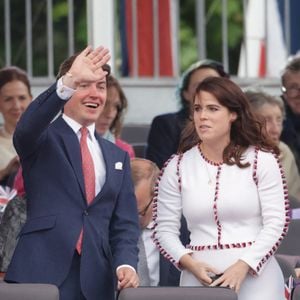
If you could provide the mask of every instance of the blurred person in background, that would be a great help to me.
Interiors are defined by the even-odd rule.
[[[120,84],[116,78],[109,74],[107,81],[107,98],[105,106],[101,114],[96,123],[96,129],[99,134],[104,138],[114,143],[119,147],[125,151],[127,151],[131,159],[135,156],[134,150],[132,146],[121,139],[120,138],[121,133],[123,124],[123,120],[128,104],[126,96]]]
[[[135,158],[130,161],[132,180],[133,180],[137,204],[141,234],[138,244],[139,250],[139,260],[137,269],[140,281],[140,286],[158,286],[160,281],[161,273],[160,259],[164,259],[160,254],[151,237],[151,229],[154,224],[152,220],[153,200],[155,185],[157,179],[160,171],[154,162],[141,158]]]
[[[3,185],[10,185],[10,178],[17,170],[19,166],[19,160],[15,148],[14,149],[12,138],[18,121],[23,113],[31,102],[32,98],[30,83],[26,73],[21,69],[15,66],[0,68],[0,111],[3,117],[4,124],[0,128],[0,183]]]
[[[253,109],[256,114],[261,117],[265,123],[265,127],[267,136],[277,145],[280,151],[279,159],[282,165],[286,178],[288,187],[288,191],[289,195],[300,201],[300,178],[296,163],[295,158],[293,154],[288,145],[281,141],[280,140],[280,136],[282,131],[284,118],[285,114],[284,109],[284,105],[281,99],[268,94],[261,91],[250,91],[250,90],[245,93],[250,102]]]
[[[297,164],[299,171],[300,169],[300,57],[296,57],[289,61],[284,70],[281,77],[282,89],[282,96],[284,100],[285,105],[286,117],[284,121],[283,129],[281,137],[281,140],[287,144],[290,148],[294,154]]]

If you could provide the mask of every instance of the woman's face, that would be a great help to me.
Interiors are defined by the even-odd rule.
[[[277,144],[279,143],[283,125],[283,117],[282,112],[279,106],[275,104],[264,104],[259,110],[259,114],[265,119],[266,131],[267,135]]]
[[[230,112],[227,107],[221,105],[215,96],[205,91],[201,91],[195,96],[194,109],[194,122],[196,131],[199,137],[203,143],[216,143],[225,146],[230,142],[230,136],[231,126],[232,122],[236,120],[237,116],[235,112]]]
[[[22,114],[31,102],[32,98],[30,94],[26,85],[21,81],[15,80],[5,84],[0,90],[0,112],[2,113],[5,125],[9,125],[15,127]]]
[[[192,104],[195,92],[198,85],[205,79],[209,77],[220,77],[220,76],[217,71],[211,68],[202,68],[193,72],[190,78],[187,89],[183,91],[183,95],[186,100],[188,100],[188,102]]]
[[[107,98],[106,103],[103,110],[101,114],[96,122],[96,129],[99,134],[102,135],[107,131],[109,130],[117,115],[121,107],[121,101],[119,93],[117,89],[113,86],[107,89]]]

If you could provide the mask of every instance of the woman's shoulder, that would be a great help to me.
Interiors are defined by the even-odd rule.
[[[172,157],[173,161],[175,161],[178,166],[183,165],[189,164],[190,163],[194,164],[195,163],[195,159],[196,157],[200,157],[201,158],[199,151],[198,145],[196,145],[191,148],[182,153],[183,152],[178,153]]]
[[[266,166],[271,165],[278,164],[279,158],[274,152],[265,150],[260,148],[256,146],[249,146],[244,152],[242,156],[242,162],[244,163],[248,162],[249,163],[256,168],[263,165]]]
[[[272,151],[269,151],[255,147],[254,148],[254,164],[256,169],[264,172],[273,170],[277,169],[281,169],[280,159],[279,156]]]

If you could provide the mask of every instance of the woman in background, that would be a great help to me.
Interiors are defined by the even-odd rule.
[[[280,268],[273,255],[286,233],[289,221],[287,191],[277,157],[279,149],[267,140],[262,132],[262,124],[256,119],[244,94],[236,84],[225,78],[209,77],[197,86],[193,104],[193,119],[185,130],[178,154],[170,159],[161,176],[155,201],[153,237],[162,254],[182,270],[180,286],[197,286],[206,285],[228,287],[237,292],[239,300],[282,300],[284,296],[284,279]],[[181,214],[185,215],[190,233],[190,245],[184,247],[179,239],[179,230]],[[217,279],[211,279],[216,274],[221,276]]]
[[[2,127],[0,127],[0,183],[4,185],[9,184],[8,179],[15,173],[19,166],[19,161],[13,144],[12,137],[16,127],[16,125],[22,114],[32,100],[31,90],[29,80],[26,73],[18,67],[13,66],[0,69],[0,111],[3,117],[4,122]]]
[[[255,113],[264,120],[265,124],[266,133],[269,138],[277,145],[280,151],[280,155],[279,158],[283,168],[287,182],[288,190],[289,195],[296,199],[296,200],[300,201],[300,178],[295,158],[292,152],[288,146],[280,140],[281,133],[282,133],[284,117],[285,116],[284,109],[284,105],[281,99],[265,93],[261,91],[247,91],[246,95],[250,102]]]
[[[109,75],[107,79],[107,98],[105,106],[103,111],[98,119],[96,123],[96,129],[99,134],[104,138],[114,143],[129,154],[130,158],[136,157],[132,146],[124,141],[120,139],[121,132],[123,124],[123,119],[127,108],[128,102],[126,97],[119,83],[116,78],[111,75]]]

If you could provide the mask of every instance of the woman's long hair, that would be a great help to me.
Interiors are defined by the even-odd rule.
[[[120,104],[117,109],[117,114],[115,118],[110,127],[110,131],[114,134],[114,136],[118,138],[121,134],[121,132],[123,125],[123,121],[128,105],[128,101],[124,92],[119,82],[116,78],[111,75],[107,77],[107,89],[109,89],[113,87],[118,91],[120,99]]]
[[[211,94],[219,101],[219,103],[223,106],[227,107],[228,111],[237,113],[237,119],[231,124],[230,141],[228,146],[224,149],[223,158],[224,163],[231,165],[236,164],[241,168],[246,167],[250,164],[247,163],[242,164],[242,156],[245,150],[250,146],[255,146],[264,151],[273,151],[277,154],[279,154],[279,149],[275,146],[273,142],[269,140],[263,131],[263,125],[252,111],[249,102],[241,89],[233,82],[227,78],[217,77],[209,77],[200,83],[197,88],[195,95],[198,95],[202,90]],[[179,152],[185,152],[197,144],[201,141],[196,131],[192,117],[185,128],[182,133],[181,140],[179,146]]]

